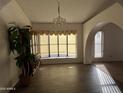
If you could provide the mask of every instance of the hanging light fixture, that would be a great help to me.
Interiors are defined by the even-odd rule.
[[[58,8],[58,17],[54,18],[53,21],[56,25],[61,26],[65,23],[66,23],[66,19],[62,17],[61,17],[60,13],[61,15],[60,10],[60,2],[61,1],[57,0]]]

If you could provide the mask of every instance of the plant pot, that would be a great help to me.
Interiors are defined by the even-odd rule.
[[[30,85],[31,77],[32,76],[26,76],[20,75],[19,79],[20,77],[20,83],[22,87],[26,87]]]

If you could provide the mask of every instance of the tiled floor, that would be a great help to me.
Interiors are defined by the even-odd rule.
[[[39,70],[33,78],[29,87],[23,88],[20,87],[16,89],[16,91],[11,93],[121,93],[120,89],[118,87],[115,82],[110,75],[107,74],[98,68],[97,68],[93,65],[74,64],[73,64],[63,64],[59,65],[42,65]]]

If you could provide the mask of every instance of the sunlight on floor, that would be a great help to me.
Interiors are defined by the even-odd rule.
[[[67,67],[71,69],[72,68],[74,67]]]
[[[98,68],[96,68],[99,79],[102,89],[103,93],[121,93],[121,92],[117,85],[109,73],[110,72],[105,73],[107,70],[105,67],[104,65],[99,65],[101,66],[105,69],[106,69],[105,72],[102,71]],[[95,66],[98,67],[98,65]]]

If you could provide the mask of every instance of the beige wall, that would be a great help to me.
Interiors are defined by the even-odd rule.
[[[70,30],[68,29],[73,30],[77,30],[78,31],[77,36],[77,58],[70,59],[72,58],[70,58],[62,60],[64,59],[50,59],[46,60],[46,59],[41,62],[45,63],[52,63],[50,62],[54,63],[58,63],[56,62],[63,63],[78,63],[82,62],[83,58],[83,54],[82,50],[83,52],[82,48],[83,50],[83,46],[82,33],[83,35],[82,30],[82,24],[67,24],[63,26],[62,30]],[[54,24],[47,24],[33,23],[32,25],[34,30],[53,30],[57,31],[58,30]]]
[[[14,57],[11,56],[13,55],[9,56],[8,49],[8,43],[7,32],[7,28],[5,22],[1,19],[1,15],[0,17],[0,72],[1,70],[0,75],[0,87],[10,87],[14,86],[14,85],[18,80],[18,76],[17,72],[18,74],[18,68],[17,70],[16,63],[14,61]],[[4,92],[6,93],[6,91],[2,92],[4,91],[0,91],[0,93],[4,93]]]
[[[106,61],[122,61],[123,59],[123,33],[122,29],[119,28],[113,25],[109,25],[103,28],[104,34],[104,52],[103,59],[101,60]]]
[[[12,0],[0,0],[0,9],[1,9],[11,1]]]
[[[9,84],[10,76],[10,66],[8,53],[7,49],[8,51],[7,45],[8,47],[7,40],[7,31],[6,33],[7,28],[6,28],[5,24],[1,18],[0,19],[0,72],[1,70],[0,75],[0,87],[4,87],[8,85]],[[2,91],[0,91],[0,93],[2,93]]]
[[[123,28],[123,10],[122,6],[118,3],[115,3],[115,4],[103,11],[94,17],[90,20],[88,21],[84,24],[83,25],[83,40],[84,44],[83,48],[84,58],[85,58],[85,49],[87,38],[89,34],[98,23],[105,22],[113,23],[120,27],[121,28]],[[85,59],[83,60],[85,61]]]
[[[10,2],[1,9],[0,8],[1,16],[4,20],[5,20],[6,24],[14,22],[15,23],[20,26],[31,25],[31,23],[27,16],[26,16],[24,12],[21,8],[16,1],[17,0],[11,0]]]

